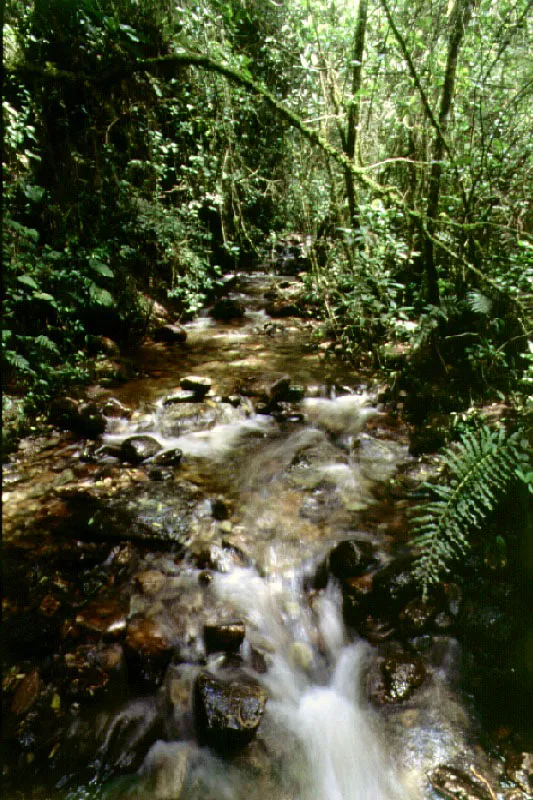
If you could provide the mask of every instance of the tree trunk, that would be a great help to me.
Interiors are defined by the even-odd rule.
[[[427,210],[427,234],[425,238],[423,255],[424,259],[428,300],[433,305],[438,305],[440,301],[440,295],[438,279],[438,270],[436,265],[433,239],[435,230],[435,221],[438,211],[441,187],[442,161],[446,147],[445,137],[455,89],[458,54],[465,30],[471,16],[474,0],[456,0],[447,57],[443,88],[440,105],[438,122],[440,127],[435,134],[429,183]]]
[[[352,60],[353,69],[352,74],[351,99],[348,109],[347,129],[344,141],[344,153],[350,161],[354,161],[357,144],[361,105],[359,94],[362,82],[362,64],[365,42],[368,8],[368,0],[360,0],[359,5],[357,23],[353,41]],[[350,217],[350,223],[354,230],[359,229],[359,213],[356,198],[354,175],[352,171],[346,168],[344,172],[345,178],[345,184]]]

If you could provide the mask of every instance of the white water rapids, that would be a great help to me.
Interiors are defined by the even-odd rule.
[[[253,570],[239,569],[228,575],[217,576],[216,587],[220,596],[246,616],[248,623],[248,645],[252,648],[255,640],[271,653],[263,680],[269,694],[266,725],[288,748],[281,763],[295,792],[291,800],[415,800],[418,796],[394,767],[385,746],[376,717],[363,697],[362,687],[369,650],[363,642],[345,645],[339,598],[335,590],[328,590],[313,610],[299,603],[296,575],[261,578]]]

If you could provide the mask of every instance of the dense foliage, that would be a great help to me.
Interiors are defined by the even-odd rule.
[[[8,0],[4,21],[4,255],[4,381],[10,397],[23,394],[35,406],[69,383],[88,377],[87,352],[102,333],[123,345],[143,337],[155,298],[171,305],[177,317],[195,312],[207,299],[222,271],[264,260],[281,234],[293,230],[312,237],[312,274],[305,279],[309,300],[315,300],[354,360],[370,360],[391,372],[395,388],[421,386],[411,417],[418,422],[433,411],[471,405],[473,400],[514,395],[523,406],[532,384],[530,335],[533,289],[531,95],[531,0],[392,3],[387,0],[361,0],[355,4],[310,0],[279,3],[236,0],[171,3],[165,0]]]

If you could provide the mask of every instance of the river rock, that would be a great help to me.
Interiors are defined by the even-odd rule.
[[[211,316],[216,320],[224,322],[244,318],[245,309],[244,305],[240,300],[227,297],[217,300],[211,311]]]
[[[423,682],[426,676],[426,668],[421,658],[417,656],[405,654],[400,654],[386,658],[381,667],[381,673],[383,680],[383,684],[374,694],[374,699],[381,703],[393,704],[402,702],[408,699]]]
[[[204,643],[207,654],[218,652],[237,653],[245,637],[245,624],[241,621],[229,621],[216,624],[208,624],[204,625]]]
[[[147,570],[143,572],[135,575],[135,581],[144,595],[153,596],[159,593],[166,583],[166,578],[164,574],[157,570]]]
[[[357,627],[362,618],[367,612],[369,599],[371,595],[373,583],[373,578],[372,574],[368,574],[357,577],[347,578],[342,583],[343,611],[343,617],[346,624]]]
[[[153,457],[162,450],[162,446],[157,440],[150,436],[144,435],[129,437],[122,444],[120,450],[120,460],[134,464],[138,464],[149,458]]]
[[[105,404],[102,409],[104,416],[111,418],[125,418],[129,419],[132,415],[132,411],[115,398],[110,398]]]
[[[265,307],[265,311],[270,317],[278,319],[292,317],[299,317],[303,316],[302,309],[297,304],[287,300],[280,300],[268,303]]]
[[[336,545],[330,553],[329,558],[329,566],[331,574],[336,578],[340,580],[359,576],[374,562],[371,545],[363,541],[345,540]]]
[[[205,670],[197,676],[194,693],[195,717],[200,740],[220,751],[225,752],[238,750],[250,742],[259,727],[266,705],[266,693],[258,683],[244,676],[235,677],[234,673],[229,679],[224,680]]]
[[[194,404],[201,401],[202,398],[198,394],[191,390],[180,390],[173,393],[164,399],[163,406],[168,407],[177,404]]]
[[[182,797],[189,764],[189,747],[186,743],[178,742],[168,742],[159,740],[151,747],[141,768],[140,773],[146,784],[147,793],[142,795],[155,800],[178,800]]]
[[[126,630],[127,612],[117,600],[109,599],[97,599],[89,602],[76,616],[75,621],[76,626],[81,630],[89,634],[101,636],[110,639],[117,639],[123,636]]]
[[[398,611],[420,595],[420,589],[413,575],[413,560],[410,556],[393,562],[377,572],[374,577],[373,586],[373,600],[377,613],[385,616]]]
[[[449,800],[494,800],[494,793],[486,786],[479,782],[474,780],[470,775],[452,767],[442,765],[435,768],[429,777],[430,782],[434,789],[438,791],[440,795]]]
[[[90,402],[82,405],[79,410],[78,418],[75,424],[75,429],[78,434],[86,438],[95,439],[105,431],[106,427],[106,422],[102,412],[95,403]]]
[[[195,376],[186,376],[180,379],[180,385],[182,389],[192,391],[202,399],[212,388],[212,382],[210,378]]]
[[[135,676],[140,679],[142,685],[156,686],[160,684],[164,671],[170,661],[173,651],[173,645],[161,623],[155,620],[142,617],[134,617],[128,623],[125,641],[126,656]]]
[[[508,755],[505,762],[505,771],[508,778],[529,795],[533,795],[533,753],[525,752]]]
[[[154,465],[166,467],[177,466],[180,464],[184,453],[178,448],[172,448],[158,453],[154,456],[153,461]]]
[[[27,713],[39,697],[43,687],[43,683],[38,669],[32,669],[21,681],[16,690],[12,701],[11,708],[12,713],[16,716],[22,716]]]
[[[79,413],[78,402],[74,399],[70,397],[63,397],[61,398],[55,398],[51,401],[48,415],[48,419],[50,423],[62,430],[73,430],[77,424]]]
[[[70,700],[79,701],[92,700],[95,696],[106,690],[110,681],[112,672],[117,672],[122,663],[120,658],[113,663],[112,659],[107,659],[111,669],[105,669],[100,661],[98,649],[92,645],[80,645],[74,651],[66,653],[63,660],[63,669],[64,689],[65,693]],[[119,645],[119,653],[123,653]]]
[[[272,406],[282,402],[288,401],[291,379],[289,375],[284,375],[275,380],[275,381],[266,387],[266,398],[269,405]]]
[[[153,341],[161,343],[168,344],[185,343],[187,339],[187,332],[180,324],[166,324],[155,330],[153,334]]]
[[[408,633],[412,635],[417,635],[427,630],[431,624],[435,617],[436,609],[434,605],[428,602],[424,602],[420,599],[416,598],[407,604],[399,614],[399,619],[403,629]]]

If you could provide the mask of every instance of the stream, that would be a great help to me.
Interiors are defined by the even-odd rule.
[[[441,797],[487,800],[527,797],[502,780],[502,766],[479,745],[480,727],[469,698],[460,690],[460,646],[449,630],[454,598],[425,621],[408,570],[408,510],[421,496],[421,483],[439,468],[435,461],[409,456],[408,433],[398,414],[380,403],[380,385],[335,356],[315,320],[266,314],[273,286],[284,281],[278,275],[240,274],[229,297],[244,314],[216,321],[208,312],[185,326],[187,341],[174,346],[148,341],[135,356],[139,376],[113,389],[93,387],[91,400],[104,409],[107,430],[94,442],[63,431],[24,441],[4,469],[4,672],[3,797],[9,800],[267,800],[436,800]]]

